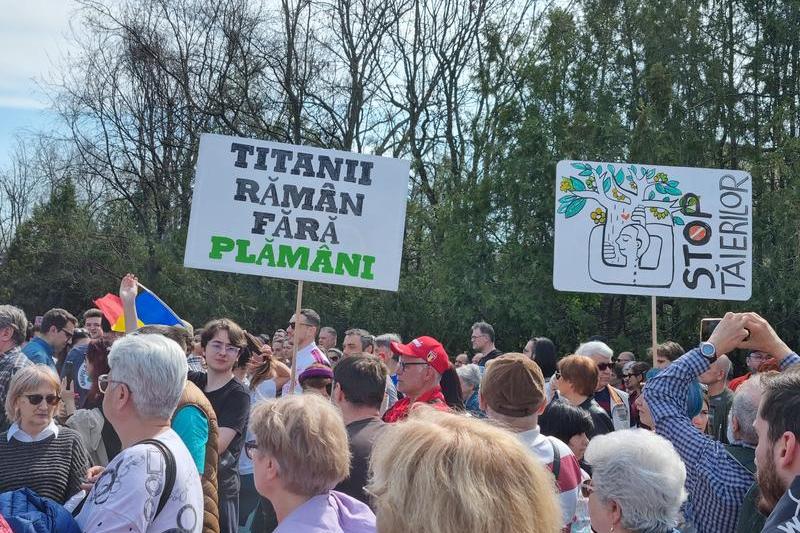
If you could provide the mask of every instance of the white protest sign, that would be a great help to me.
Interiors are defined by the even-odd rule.
[[[228,136],[205,134],[201,136],[184,262],[187,267],[397,291],[402,252],[410,162],[375,156]]]
[[[752,177],[746,172],[725,170],[582,161],[562,161],[557,164],[554,267],[554,286],[557,290],[587,292],[734,300],[747,300],[751,297],[752,267]]]

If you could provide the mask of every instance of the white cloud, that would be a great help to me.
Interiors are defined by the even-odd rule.
[[[0,107],[26,108],[37,109],[47,106],[47,101],[36,82],[47,78],[56,68],[60,59],[70,46],[67,36],[70,29],[70,19],[74,13],[76,6],[73,0],[0,0],[0,52],[0,70],[3,74],[0,84]]]

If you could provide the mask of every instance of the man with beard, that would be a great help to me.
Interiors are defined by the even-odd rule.
[[[759,504],[760,510],[765,513],[770,513],[761,533],[784,533],[800,531],[800,372],[790,372],[767,380],[756,421],[754,425],[759,437],[759,443],[756,450],[757,477],[761,496]]]
[[[686,519],[694,525],[699,533],[731,533],[736,531],[737,519],[748,491],[754,483],[754,476],[741,460],[745,453],[734,455],[722,444],[695,428],[684,412],[689,386],[699,375],[708,370],[719,354],[728,353],[735,348],[757,348],[774,354],[782,361],[781,370],[800,362],[800,357],[791,352],[764,320],[754,313],[733,314],[728,312],[707,341],[685,354],[648,382],[643,394],[653,418],[656,431],[671,442],[685,463],[687,472],[686,485],[689,496],[685,509]],[[730,425],[740,431],[732,436],[737,441],[744,440],[744,425],[748,424],[747,417],[743,415]]]

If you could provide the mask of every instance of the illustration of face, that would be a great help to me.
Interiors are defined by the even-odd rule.
[[[634,260],[638,257],[639,245],[636,238],[636,231],[629,226],[626,226],[620,233],[615,241],[623,256]]]

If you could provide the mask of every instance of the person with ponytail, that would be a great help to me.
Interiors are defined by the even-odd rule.
[[[422,336],[406,344],[391,341],[390,350],[399,356],[397,390],[406,396],[395,404],[383,416],[384,422],[395,422],[405,419],[416,403],[425,404],[442,411],[458,410],[463,411],[464,407],[460,382],[454,366],[450,362],[448,355],[439,341],[429,336]]]
[[[279,397],[283,386],[290,380],[290,369],[275,357],[269,344],[263,342],[257,337],[245,331],[246,345],[242,350],[240,360],[247,361],[247,378],[245,385],[250,395],[251,412],[261,402]],[[239,470],[241,485],[239,500],[239,527],[245,527],[250,516],[256,508],[260,499],[255,487],[253,463],[246,453],[241,453],[239,460]],[[255,435],[248,429],[246,443],[255,440]]]

